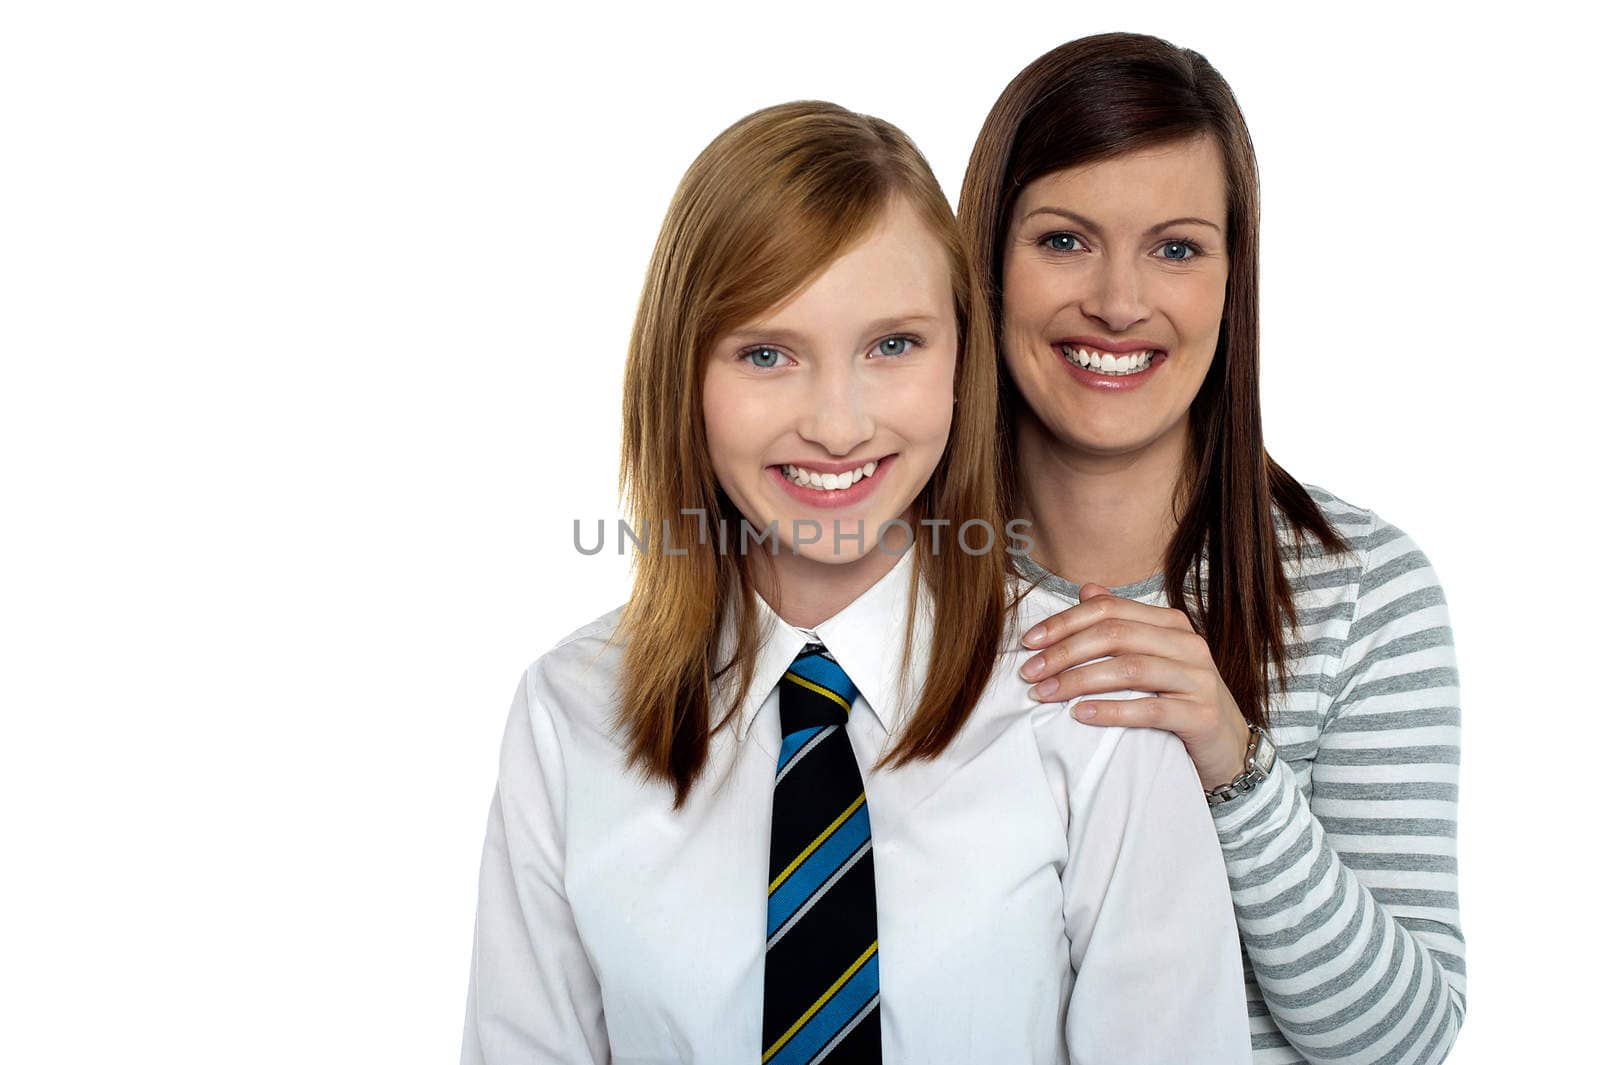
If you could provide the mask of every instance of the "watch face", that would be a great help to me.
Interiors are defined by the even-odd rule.
[[[1250,769],[1257,770],[1264,775],[1270,771],[1275,761],[1276,755],[1276,750],[1266,732],[1263,730],[1256,733],[1257,747],[1255,754],[1251,760]]]

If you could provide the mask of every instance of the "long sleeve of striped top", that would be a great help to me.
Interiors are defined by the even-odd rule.
[[[1255,1065],[1307,1062],[1316,1065],[1418,1065],[1442,1061],[1456,1039],[1465,1011],[1464,944],[1458,911],[1456,841],[1460,716],[1458,676],[1445,598],[1430,562],[1408,535],[1369,512],[1313,487],[1312,495],[1355,550],[1347,556],[1306,548],[1292,574],[1301,623],[1287,690],[1280,692],[1269,728],[1281,755],[1263,786],[1213,810],[1243,942]]]

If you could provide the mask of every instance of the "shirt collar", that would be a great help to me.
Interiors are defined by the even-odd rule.
[[[784,622],[758,594],[755,598],[759,641],[751,686],[735,723],[738,738],[743,742],[766,699],[805,644],[812,641],[811,632],[827,647],[888,734],[914,706],[925,678],[932,637],[933,609],[926,581],[919,582],[916,626],[905,685],[901,684],[900,670],[903,636],[908,613],[913,551],[907,550],[886,574],[839,612],[807,631]],[[728,662],[737,638],[732,618],[726,618],[722,634],[719,662]],[[735,678],[731,671],[726,676],[731,683]]]

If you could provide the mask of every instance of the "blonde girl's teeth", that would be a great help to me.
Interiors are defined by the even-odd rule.
[[[872,461],[852,470],[839,473],[818,473],[792,465],[783,465],[781,468],[786,478],[801,486],[830,491],[842,490],[851,486],[863,479],[872,476],[878,465],[876,461]]]

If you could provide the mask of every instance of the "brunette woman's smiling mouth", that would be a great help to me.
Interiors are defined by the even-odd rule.
[[[1053,341],[1052,345],[1072,379],[1085,386],[1096,390],[1117,392],[1130,390],[1145,384],[1168,358],[1165,347],[1143,339],[1116,341],[1094,336],[1072,336]]]
[[[838,508],[851,506],[866,498],[875,490],[897,455],[893,453],[873,459],[850,463],[805,459],[766,466],[768,476],[777,482],[790,497],[808,506],[823,508]]]

